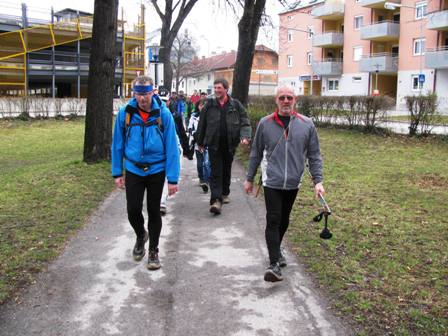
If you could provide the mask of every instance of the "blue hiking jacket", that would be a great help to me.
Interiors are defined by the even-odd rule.
[[[151,111],[159,110],[160,112],[150,116],[147,122],[150,123],[155,122],[160,115],[161,117],[163,130],[156,124],[149,126],[144,126],[144,123],[138,112],[132,113],[131,117],[130,124],[125,133],[126,106],[129,105],[137,109],[137,101],[133,97],[126,105],[121,107],[116,117],[111,150],[112,158],[112,176],[115,178],[123,175],[123,160],[125,169],[137,175],[145,176],[165,171],[168,183],[173,184],[177,184],[179,179],[180,171],[180,158],[178,146],[178,141],[174,121],[171,113],[163,101],[157,101],[153,96],[151,108]],[[150,164],[149,170],[145,171],[134,164],[135,162],[143,164]]]

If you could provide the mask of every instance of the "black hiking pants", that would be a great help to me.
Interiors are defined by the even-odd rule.
[[[218,150],[208,149],[209,155],[209,159],[211,166],[211,179],[210,183],[211,195],[210,202],[211,206],[216,200],[222,201],[222,197],[230,195],[231,173],[232,164],[234,155],[226,148],[222,150]]]
[[[270,263],[278,262],[281,243],[289,225],[289,218],[293,205],[299,189],[287,190],[283,190],[264,187],[264,191],[266,208],[266,223],[265,236],[269,255]]]
[[[153,249],[158,248],[162,224],[160,209],[160,204],[165,178],[165,173],[164,171],[146,176],[140,176],[127,171],[126,172],[125,181],[127,205],[128,219],[138,238],[143,238],[145,230],[144,225],[144,217],[142,212],[144,195],[146,190],[147,198],[148,225],[149,239],[150,243],[148,248]]]

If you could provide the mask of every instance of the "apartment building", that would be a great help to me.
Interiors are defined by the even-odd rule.
[[[234,69],[237,55],[236,51],[225,52],[209,57],[195,58],[189,65],[186,71],[183,75],[183,79],[180,84],[179,89],[190,95],[196,90],[206,92],[210,94],[213,90],[213,83],[216,78],[225,78],[232,87]],[[274,94],[278,79],[277,75],[278,71],[278,54],[273,50],[263,45],[256,45],[252,66],[252,71],[250,80],[249,91],[249,95],[272,95]],[[175,89],[175,83],[173,80],[172,89]]]
[[[439,106],[443,109],[448,109],[448,0],[433,1],[395,0],[387,5],[385,0],[367,0],[325,1],[308,0],[300,2],[296,8],[280,14],[279,84],[288,84],[294,86],[298,94],[331,95],[365,95],[374,94],[387,95],[397,99],[397,109],[405,109],[405,96],[435,92],[439,98]]]

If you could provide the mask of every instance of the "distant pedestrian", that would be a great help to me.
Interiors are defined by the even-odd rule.
[[[200,114],[200,119],[198,127],[198,146],[202,151],[207,146],[212,170],[211,183],[210,212],[217,214],[221,214],[222,204],[230,202],[229,196],[230,192],[231,176],[231,168],[236,148],[240,143],[248,146],[251,135],[251,126],[245,109],[241,103],[227,94],[229,86],[228,82],[224,79],[216,79],[214,82],[214,98],[208,98]]]
[[[253,191],[253,182],[258,166],[262,163],[261,167],[266,209],[266,225],[265,234],[270,263],[264,275],[264,280],[273,282],[283,280],[280,268],[286,266],[286,260],[280,249],[281,243],[289,225],[290,213],[296,197],[306,165],[307,159],[314,184],[315,196],[323,195],[325,191],[322,183],[323,179],[323,166],[317,132],[312,120],[293,111],[296,101],[293,89],[289,87],[280,87],[277,91],[275,101],[278,107],[274,113],[261,119],[258,125],[251,149],[247,175],[247,179],[244,184],[245,191],[249,194]]]
[[[160,202],[165,179],[168,181],[168,193],[173,196],[178,190],[178,183],[180,171],[180,164],[178,144],[174,121],[170,112],[165,105],[153,92],[154,88],[152,79],[145,76],[139,76],[132,83],[134,97],[125,106],[121,107],[116,117],[112,145],[112,173],[117,187],[126,189],[127,211],[129,221],[135,232],[137,237],[132,253],[134,260],[139,261],[145,256],[145,244],[148,238],[149,231],[149,252],[147,268],[151,270],[155,270],[161,267],[158,255],[159,240],[162,226],[162,221],[160,213]],[[148,233],[145,229],[145,221],[142,212],[145,190],[147,195]]]

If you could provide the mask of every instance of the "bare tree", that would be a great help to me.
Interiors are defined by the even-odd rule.
[[[163,12],[156,0],[150,0],[154,7],[162,22],[160,46],[162,46],[159,53],[159,59],[164,65],[164,82],[166,87],[170,88],[172,83],[173,71],[170,59],[173,43],[184,21],[198,0],[166,0]],[[173,21],[173,17],[177,9],[177,16]]]
[[[89,68],[87,106],[86,109],[86,117],[84,149],[84,161],[90,163],[106,160],[110,159],[110,152],[112,129],[114,81],[118,7],[118,0],[95,0],[93,25],[92,34],[92,44]]]
[[[174,72],[176,87],[176,91],[179,91],[179,86],[182,81],[185,77],[191,70],[191,66],[190,65],[193,59],[197,55],[196,51],[198,48],[197,44],[194,38],[189,35],[187,30],[185,30],[183,34],[177,35],[174,41],[172,50],[171,55],[171,62]]]
[[[233,80],[232,95],[239,100],[245,105],[247,105],[250,81],[253,59],[255,52],[255,47],[260,26],[265,25],[272,25],[270,17],[265,14],[265,10],[266,0],[234,0],[226,0],[226,2],[232,9],[237,14],[236,5],[240,4],[243,8],[243,13],[238,24],[239,35],[237,56],[233,76]],[[278,0],[283,6],[290,9],[297,5],[290,6],[286,0]]]

